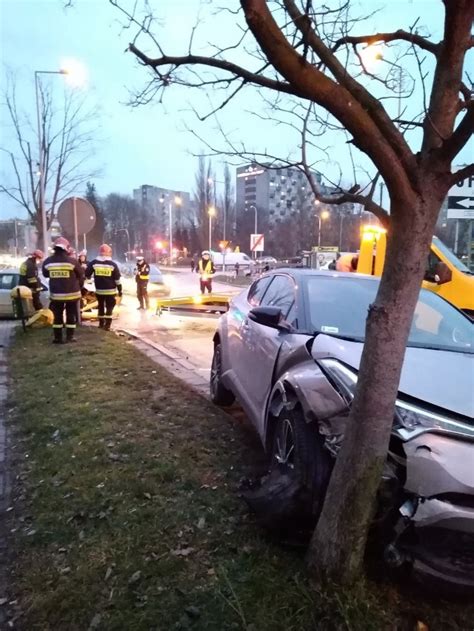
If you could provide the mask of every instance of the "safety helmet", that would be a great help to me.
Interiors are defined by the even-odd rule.
[[[111,257],[112,255],[112,249],[109,245],[104,243],[99,248],[99,255],[102,256]]]
[[[137,255],[136,258],[137,262],[138,261],[144,260],[144,259],[143,255]]]
[[[44,258],[44,254],[41,250],[37,249],[33,251],[32,256],[35,258],[39,259],[43,259]]]
[[[203,251],[202,252],[202,256],[210,256],[210,252],[207,250]]]
[[[63,237],[59,237],[54,243],[53,247],[56,249],[57,248],[64,250],[64,251],[69,253],[69,252],[71,248],[69,241]]]
[[[87,250],[84,249],[79,252],[79,257],[83,256],[86,257],[87,255]]]

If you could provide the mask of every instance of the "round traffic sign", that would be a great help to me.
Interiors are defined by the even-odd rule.
[[[84,235],[88,233],[94,228],[96,221],[96,213],[94,207],[85,199],[78,197],[71,197],[64,200],[59,207],[57,215],[58,221],[63,231],[70,235],[74,235],[77,231],[77,235]]]

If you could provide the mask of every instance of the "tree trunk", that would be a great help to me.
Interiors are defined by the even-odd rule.
[[[329,578],[340,583],[351,583],[361,572],[368,530],[373,514],[374,502],[387,453],[405,348],[424,272],[432,234],[443,196],[431,192],[422,198],[415,197],[395,202],[400,208],[392,208],[392,223],[388,241],[384,270],[376,300],[369,310],[366,328],[366,341],[362,355],[357,388],[343,444],[332,474],[322,513],[311,542],[308,554],[309,569],[319,578]]]

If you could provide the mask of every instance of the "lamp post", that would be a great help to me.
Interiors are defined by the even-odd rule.
[[[38,70],[34,72],[35,78],[35,88],[37,119],[37,126],[39,153],[39,207],[41,218],[43,237],[43,248],[46,256],[48,251],[48,237],[47,220],[45,206],[45,179],[44,168],[45,168],[43,151],[44,139],[41,129],[40,100],[39,75],[44,74],[64,75],[68,74],[67,70],[44,71]]]
[[[127,237],[127,262],[128,260],[128,256],[131,250],[130,245],[130,237],[128,229],[124,228],[119,229],[115,230],[115,234],[122,232],[126,233]],[[104,235],[105,237],[105,233],[104,231]],[[104,241],[105,243],[105,238]]]
[[[71,85],[78,86],[86,82],[86,73],[84,68],[81,64],[74,60],[68,60],[66,67],[58,70],[37,70],[34,72],[35,78],[35,92],[37,116],[37,127],[39,151],[39,199],[38,199],[41,218],[43,237],[43,248],[46,256],[48,249],[49,241],[48,237],[47,220],[45,206],[45,190],[46,186],[45,175],[44,153],[43,150],[45,139],[42,133],[41,124],[40,103],[41,95],[39,77],[40,74],[56,75],[67,75],[70,79]]]
[[[317,218],[318,222],[318,237],[317,246],[318,252],[317,267],[318,269],[320,265],[319,262],[319,255],[321,244],[321,234],[322,220],[323,220],[327,219],[330,215],[330,213],[326,210],[322,210],[320,214],[316,214],[315,217]]]
[[[213,250],[212,249],[212,218],[216,216],[216,209],[214,206],[210,206],[208,210],[209,220],[209,251]]]
[[[173,201],[175,206],[179,206],[182,204],[182,200],[180,196],[175,195],[173,200],[171,199],[169,200],[168,211],[169,235],[169,255],[170,265],[174,264],[173,263]],[[160,201],[162,204],[166,200],[161,196]]]
[[[225,186],[225,182],[213,179],[212,177],[209,177],[207,181],[212,187],[213,185],[213,190],[214,204],[217,204],[215,184],[220,184]],[[227,209],[225,200],[224,199],[223,210],[223,240],[226,241],[226,229],[227,213]]]
[[[256,206],[254,205],[250,205],[249,208],[249,210],[254,210],[255,221],[254,226],[254,234],[257,234],[258,224],[258,211]],[[254,251],[254,258],[256,258],[256,251]]]

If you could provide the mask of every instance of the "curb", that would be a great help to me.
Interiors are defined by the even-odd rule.
[[[118,328],[115,333],[125,335],[132,339],[135,347],[146,355],[151,359],[188,385],[206,399],[210,400],[208,378],[203,376],[196,372],[196,367],[177,353],[160,344],[153,342],[137,332]]]

